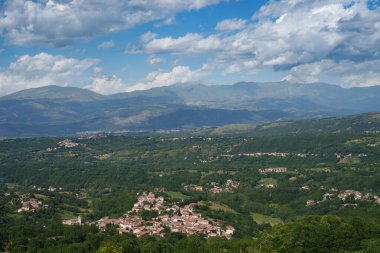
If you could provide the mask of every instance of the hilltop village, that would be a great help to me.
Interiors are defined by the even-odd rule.
[[[180,207],[177,205],[167,205],[163,196],[156,196],[152,192],[148,193],[144,192],[138,196],[137,200],[132,209],[121,217],[115,219],[108,217],[104,217],[94,222],[86,223],[90,225],[94,224],[101,230],[105,230],[106,226],[111,224],[117,226],[117,229],[120,234],[127,233],[132,233],[139,237],[146,235],[164,236],[165,232],[180,232],[188,235],[197,234],[203,234],[208,237],[219,236],[223,236],[229,239],[234,235],[235,228],[231,226],[227,226],[223,229],[218,221],[209,220],[195,211],[196,204],[191,204]],[[145,220],[138,214],[144,210],[157,212],[158,216],[147,220]],[[62,222],[65,225],[82,225],[80,216],[76,219],[66,220]]]

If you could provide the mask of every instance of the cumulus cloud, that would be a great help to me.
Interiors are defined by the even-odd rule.
[[[147,75],[144,82],[138,83],[135,85],[128,88],[128,91],[143,90],[159,87],[165,86],[169,86],[180,83],[185,83],[199,80],[202,76],[203,77],[209,73],[208,65],[205,65],[200,68],[195,70],[191,70],[188,66],[176,66],[170,71],[166,72],[160,71],[156,72],[152,72]]]
[[[172,17],[179,12],[189,10],[195,10],[218,3],[222,0],[184,0],[180,1],[176,0],[110,0],[106,1],[100,0],[45,0],[41,1],[19,0],[7,0],[0,11],[0,30],[5,35],[7,43],[15,45],[27,45],[37,43],[50,45],[56,47],[61,47],[73,44],[79,39],[90,38],[94,36],[130,28],[139,24],[157,20],[164,20]]]
[[[110,48],[115,46],[115,44],[113,40],[108,40],[110,41],[106,41],[102,43],[98,46],[98,48],[103,49]]]
[[[284,79],[290,82],[299,83],[312,83],[318,81],[320,75],[333,77],[340,80],[340,85],[344,87],[365,87],[377,85],[380,85],[380,73],[378,67],[380,64],[380,60],[372,60],[360,62],[354,62],[349,60],[345,60],[336,62],[331,60],[322,60],[314,63],[300,65],[292,68]]]
[[[186,54],[206,54],[210,56],[209,65],[213,65],[222,69],[224,73],[232,73],[243,70],[271,69],[276,70],[290,71],[295,75],[296,70],[313,66],[312,73],[302,80],[315,81],[328,70],[324,69],[318,71],[318,63],[327,61],[336,65],[336,69],[347,67],[359,67],[367,62],[375,61],[380,59],[380,9],[370,1],[334,0],[298,0],[284,1],[270,1],[252,16],[252,21],[249,25],[242,20],[224,20],[217,25],[216,30],[223,31],[235,30],[235,33],[219,33],[206,36],[196,33],[189,33],[183,36],[174,38],[173,37],[155,38],[140,46],[135,52]],[[359,78],[352,78],[352,80],[359,80]]]
[[[80,60],[72,58],[67,58],[61,55],[52,55],[45,53],[41,53],[33,56],[29,55],[23,55],[16,59],[16,61],[12,62],[6,70],[0,70],[0,95],[4,95],[24,89],[40,87],[48,85],[54,85],[67,86],[77,84],[84,81],[84,73],[100,62],[96,59],[86,59]]]
[[[219,31],[229,31],[242,30],[246,25],[246,20],[240,19],[226,19],[218,23],[215,29]]]
[[[198,34],[189,33],[182,37],[175,38],[169,37],[161,38],[157,39],[153,39],[146,43],[142,52],[139,48],[132,50],[126,51],[126,53],[136,53],[144,52],[157,53],[175,53],[182,54],[203,53],[208,53],[215,50],[220,50],[221,46],[221,42],[219,38],[213,35],[205,38]]]
[[[108,95],[127,91],[127,88],[122,79],[114,75],[101,75],[103,76],[98,76],[93,78],[91,84],[85,87],[93,91],[104,95]]]

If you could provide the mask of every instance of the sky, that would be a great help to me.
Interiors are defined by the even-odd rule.
[[[264,82],[283,81],[305,84],[319,82],[331,83],[345,87],[363,87],[380,85],[380,0],[238,0],[22,0],[0,0],[0,96],[21,90],[49,85],[72,86],[89,89],[102,94],[111,94],[171,85],[179,83],[232,84],[241,81]]]

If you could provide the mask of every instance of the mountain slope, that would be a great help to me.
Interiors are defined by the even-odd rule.
[[[236,125],[227,125],[223,127],[204,129],[195,132],[192,134],[199,135],[222,136],[261,136],[295,134],[307,134],[330,133],[345,133],[343,132],[352,133],[380,132],[380,113],[368,113],[364,114],[342,117],[325,118],[294,121],[282,121],[258,125],[240,124]]]
[[[253,124],[258,125],[266,123],[288,120],[329,117],[380,111],[380,87],[344,89],[338,86],[318,83],[314,84],[292,84],[285,82],[277,83],[238,83],[234,85],[221,85],[183,84],[107,96],[79,88],[50,86],[22,91],[0,98],[0,136],[8,137],[44,135],[69,135],[87,131],[147,131],[193,129],[207,127],[216,127],[228,124]]]
[[[106,96],[104,96],[92,91],[78,88],[74,87],[65,87],[55,86],[46,86],[39,88],[34,88],[20,91],[0,98],[0,100],[22,100],[29,99],[33,100],[38,99],[57,99],[69,101],[91,101],[103,99]]]

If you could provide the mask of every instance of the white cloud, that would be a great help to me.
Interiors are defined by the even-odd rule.
[[[216,26],[217,30],[225,31],[238,29],[233,34],[217,33],[206,36],[196,33],[189,33],[183,36],[175,38],[171,37],[156,38],[135,49],[135,52],[142,52],[155,54],[164,53],[193,55],[197,54],[208,55],[210,60],[208,64],[220,68],[225,73],[234,73],[240,70],[254,70],[263,69],[286,70],[295,69],[300,66],[326,61],[340,65],[344,62],[350,62],[352,67],[359,66],[363,63],[380,59],[380,8],[367,8],[368,1],[336,0],[296,0],[284,1],[270,1],[252,16],[253,21],[249,24],[243,24],[243,20],[223,20]],[[310,75],[305,81],[317,80],[319,76],[328,72],[324,68],[316,75]],[[312,70],[318,72],[318,68]]]
[[[115,46],[115,44],[113,40],[108,40],[110,41],[106,41],[102,43],[98,46],[98,48],[103,49],[110,48]]]
[[[173,17],[169,17],[171,18],[168,18],[164,20],[161,22],[154,24],[155,29],[156,28],[159,28],[164,26],[171,25],[175,23],[175,18]]]
[[[211,5],[219,3],[221,0],[121,0],[45,0],[37,1],[15,0],[7,0],[4,5],[0,10],[0,32],[2,31],[6,38],[7,43],[18,45],[27,45],[37,43],[50,45],[56,47],[66,46],[72,44],[77,40],[126,29],[144,23],[157,20],[164,20],[173,16],[179,12],[189,10],[196,10]]]
[[[150,32],[147,32],[141,35],[140,37],[140,41],[144,42],[148,42],[152,40],[157,37],[157,34],[155,33],[153,33],[149,31]]]
[[[357,87],[355,86],[365,87],[377,85],[380,85],[380,74],[378,66],[380,66],[380,60],[374,60],[364,61],[359,63],[347,60],[340,61],[336,62],[331,60],[323,60],[321,61],[297,66],[292,68],[289,73],[284,79],[290,82],[299,83],[311,83],[319,81],[321,75],[334,77],[339,81],[341,86],[346,87]]]
[[[213,35],[205,38],[198,34],[189,33],[182,37],[176,38],[169,37],[157,39],[154,39],[148,42],[144,47],[144,52],[157,53],[174,53],[183,54],[200,53],[204,52],[208,53],[214,50],[220,50],[221,46],[220,39]]]
[[[52,55],[45,53],[41,53],[33,56],[24,55],[16,59],[16,61],[12,62],[6,70],[0,70],[0,96],[6,95],[17,91],[25,89],[41,87],[49,85],[70,86],[74,86],[79,85],[99,93],[106,95],[127,91],[127,87],[124,83],[122,79],[114,75],[110,75],[102,74],[105,70],[98,66],[99,60],[95,59],[85,59],[81,60],[72,58],[67,58],[61,55]],[[92,70],[93,77],[89,75],[85,72]]]
[[[229,31],[242,30],[246,25],[246,20],[240,19],[226,19],[218,23],[215,29],[219,31]]]
[[[296,83],[311,83],[316,82],[318,81],[318,77],[321,73],[323,69],[322,68],[324,64],[331,66],[333,65],[331,61],[322,61],[320,62],[300,65],[292,68],[289,73],[284,79],[285,80],[289,82]]]
[[[82,83],[85,79],[85,72],[100,62],[96,59],[86,59],[80,60],[72,58],[67,58],[61,55],[52,55],[45,53],[41,53],[33,56],[25,55],[17,58],[15,62],[12,62],[6,70],[0,70],[0,95],[4,95],[24,89],[40,87],[48,85],[54,85],[67,86]]]
[[[96,66],[93,68],[93,73],[96,74],[98,74],[104,71],[104,69],[100,67]]]
[[[98,76],[93,78],[92,83],[85,87],[93,91],[104,95],[108,95],[127,91],[127,88],[123,82],[123,80],[118,77],[114,75],[108,76],[109,75],[105,75],[101,76]]]
[[[209,70],[207,65],[203,65],[201,69],[192,70],[187,66],[175,66],[171,71],[167,72],[152,72],[147,75],[144,82],[138,83],[135,85],[128,88],[128,91],[141,90],[145,90],[153,88],[165,86],[169,86],[180,83],[185,83],[189,82],[196,81],[208,74],[209,74]]]
[[[223,72],[224,75],[236,73],[241,71],[241,67],[240,69],[239,65],[235,64],[231,64],[233,65],[228,66]]]
[[[164,62],[164,59],[160,57],[151,57],[148,59],[148,63],[151,65],[156,65],[160,63]]]
[[[171,25],[175,23],[175,18],[174,17],[171,17],[166,19],[162,22],[164,25]]]

